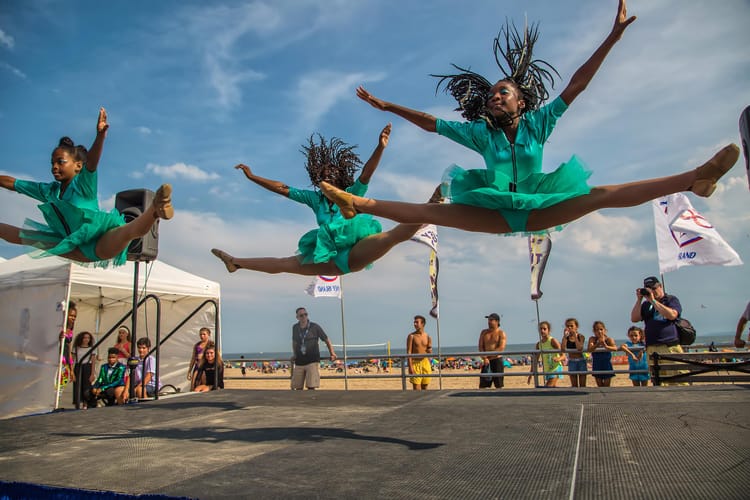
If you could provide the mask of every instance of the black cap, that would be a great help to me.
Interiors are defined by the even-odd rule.
[[[484,317],[486,318],[496,320],[499,322],[500,320],[500,316],[496,313],[492,313]]]
[[[652,288],[656,285],[660,283],[657,277],[653,276],[648,276],[650,277],[645,278],[643,282],[644,287]]]

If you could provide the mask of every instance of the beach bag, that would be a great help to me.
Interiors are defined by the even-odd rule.
[[[693,325],[685,318],[679,317],[673,322],[676,328],[678,333],[680,345],[691,345],[695,342],[696,338],[696,331]]]

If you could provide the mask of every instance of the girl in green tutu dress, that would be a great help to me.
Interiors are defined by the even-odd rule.
[[[106,111],[101,107],[98,118],[96,138],[89,151],[82,145],[76,146],[70,138],[64,136],[51,154],[51,172],[55,180],[49,183],[32,182],[0,174],[0,186],[33,198],[41,202],[38,206],[44,217],[44,223],[26,219],[23,229],[0,222],[0,238],[11,243],[33,246],[41,251],[34,256],[56,255],[83,263],[93,263],[99,267],[125,264],[128,244],[147,233],[157,219],[169,219],[174,215],[171,203],[171,186],[165,183],[157,190],[152,206],[139,216],[126,224],[123,216],[114,209],[110,212],[99,211],[97,192],[97,168],[108,126]]]
[[[321,183],[322,192],[339,206],[344,217],[351,217],[358,213],[373,214],[404,223],[429,223],[478,232],[499,233],[541,232],[561,226],[598,209],[633,206],[672,193],[690,190],[701,196],[709,196],[715,188],[717,180],[736,163],[740,151],[734,143],[725,147],[701,167],[677,175],[617,185],[591,187],[586,183],[590,173],[575,156],[549,174],[541,173],[543,148],[557,121],[589,83],[611,49],[636,17],[627,17],[625,1],[620,0],[613,28],[608,36],[584,64],[575,72],[567,86],[558,97],[546,105],[541,105],[549,96],[544,82],[554,83],[554,68],[545,62],[533,58],[533,46],[539,35],[535,25],[519,34],[514,27],[506,25],[494,42],[495,58],[505,77],[493,85],[480,75],[456,66],[461,73],[454,75],[436,75],[459,104],[458,110],[468,122],[448,121],[377,98],[360,86],[356,95],[378,109],[394,113],[427,131],[437,133],[481,154],[487,169],[468,171],[455,166],[448,169],[441,185],[443,194],[451,204],[419,204],[369,199],[343,192],[325,183]],[[508,66],[507,71],[501,63],[503,59]]]
[[[243,258],[235,257],[219,249],[211,249],[212,253],[222,260],[229,272],[234,272],[239,268],[270,273],[288,273],[304,275],[340,275],[361,270],[384,255],[398,243],[409,240],[422,224],[400,224],[388,231],[382,232],[381,224],[367,214],[347,219],[342,217],[337,206],[328,200],[318,190],[302,190],[254,174],[248,166],[241,164],[235,167],[243,172],[248,179],[269,190],[309,206],[315,213],[319,227],[304,234],[299,241],[297,255],[283,258],[269,257]],[[334,138],[328,143],[320,136],[320,144],[316,144],[311,136],[308,146],[303,147],[307,157],[306,168],[313,186],[318,187],[321,182],[325,181],[349,193],[361,196],[365,194],[370,180],[388,143],[391,127],[390,123],[380,132],[378,144],[355,182],[354,175],[362,161],[353,151],[355,146],[347,146],[341,139]]]

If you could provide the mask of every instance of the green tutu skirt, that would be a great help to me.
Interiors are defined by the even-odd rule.
[[[100,260],[95,251],[96,245],[100,237],[108,231],[126,223],[124,217],[115,209],[108,212],[79,208],[65,201],[60,200],[37,205],[44,217],[45,223],[41,223],[27,218],[20,232],[20,237],[23,243],[39,250],[39,252],[32,253],[32,257],[42,257],[52,255],[62,256],[78,248],[88,258],[95,267],[119,266],[125,264],[127,255],[127,246],[122,252],[112,259]]]
[[[485,169],[466,170],[454,164],[444,172],[441,193],[453,203],[481,207],[500,211],[513,230],[508,234],[533,233],[525,231],[525,221],[531,211],[548,207],[569,199],[589,193],[591,189],[587,182],[592,172],[574,155],[568,162],[561,164],[553,173],[534,173],[516,183],[516,192],[510,191],[511,177],[501,172]],[[564,226],[559,226],[541,231],[560,230]]]
[[[346,273],[350,272],[348,264],[349,251],[359,241],[371,235],[380,233],[382,229],[380,222],[365,214],[361,214],[351,219],[338,218],[304,234],[299,240],[297,255],[303,264],[324,263],[332,260],[342,272]]]

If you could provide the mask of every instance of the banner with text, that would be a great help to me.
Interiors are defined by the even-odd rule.
[[[314,297],[330,297],[341,298],[341,287],[340,276],[316,276],[306,290],[306,293]]]
[[[738,254],[726,242],[710,222],[693,208],[687,197],[682,192],[657,199],[652,202],[654,217],[660,273],[665,273],[689,265],[714,265],[731,266],[743,264]]]

